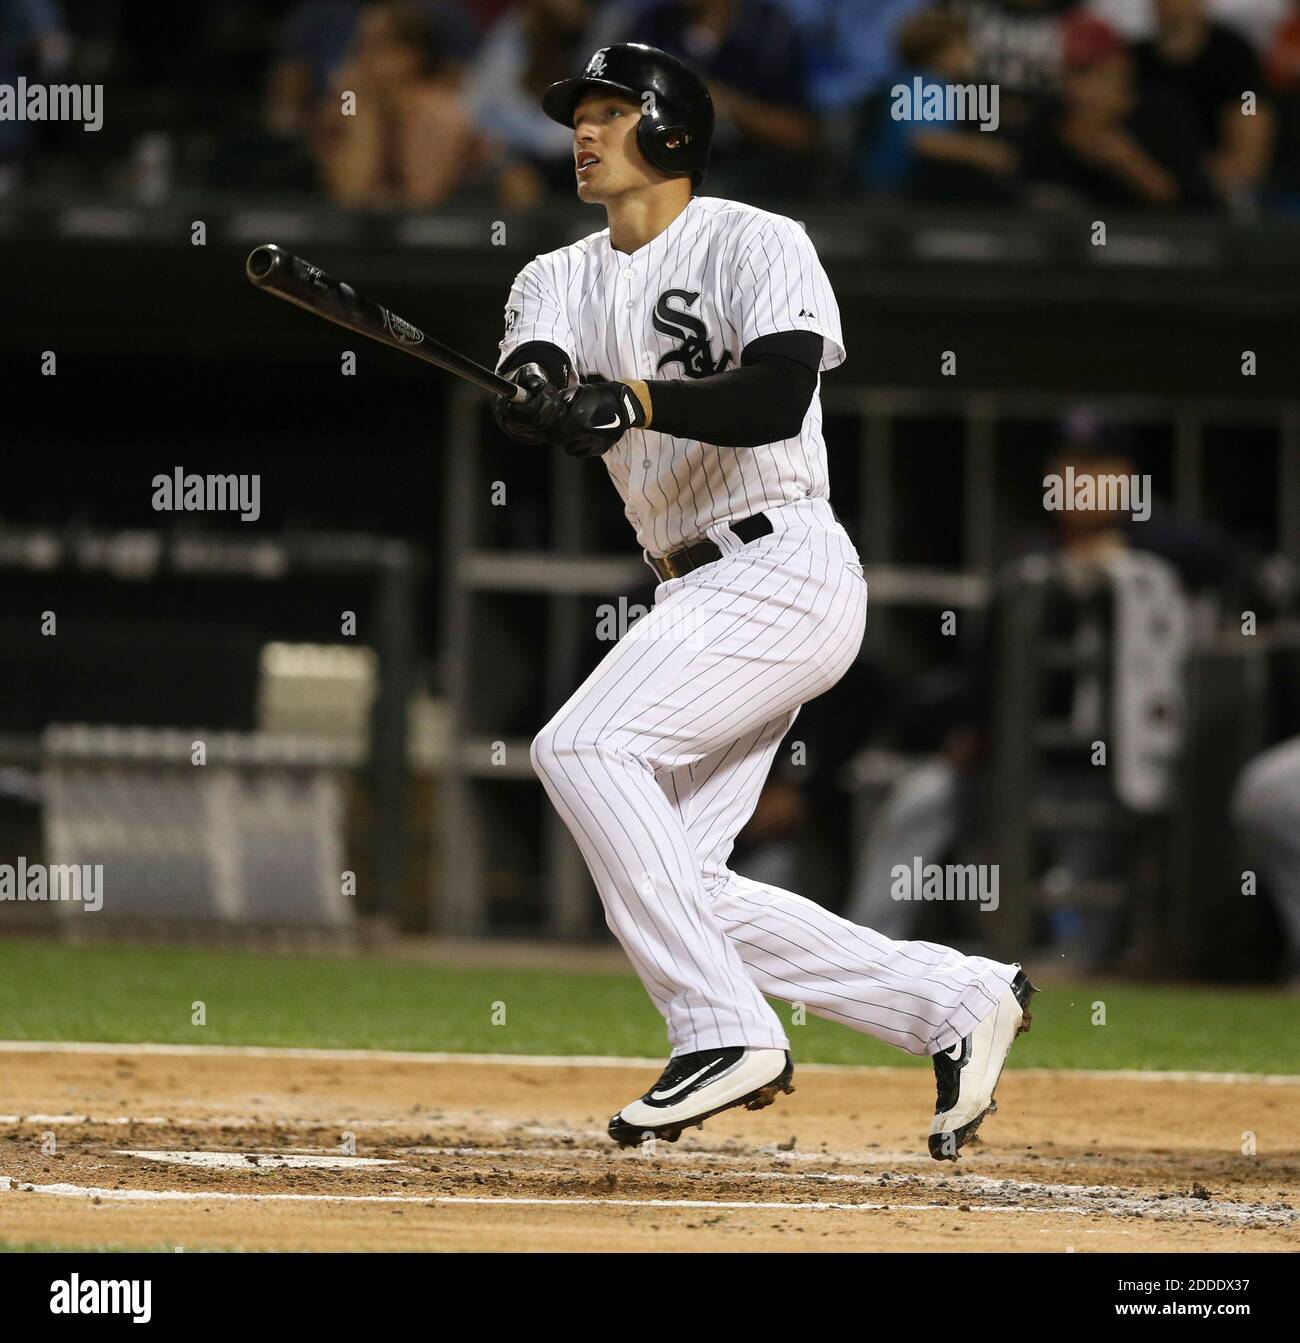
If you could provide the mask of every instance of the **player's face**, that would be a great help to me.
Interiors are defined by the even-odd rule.
[[[574,153],[578,195],[585,202],[606,203],[626,192],[636,190],[667,179],[646,162],[637,145],[635,132],[640,116],[640,105],[617,95],[592,93],[584,96],[577,105],[574,116]]]

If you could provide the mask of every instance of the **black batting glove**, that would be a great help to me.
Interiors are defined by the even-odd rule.
[[[525,389],[529,393],[525,400],[512,401],[504,395],[493,398],[492,413],[498,427],[515,442],[527,444],[547,444],[550,440],[548,435],[564,414],[565,408],[559,393],[538,363],[528,363],[508,374],[509,379]]]
[[[645,412],[640,400],[628,384],[621,382],[595,382],[567,389],[558,395],[564,407],[560,420],[547,433],[548,441],[576,457],[603,456],[629,429],[641,427],[645,422]]]

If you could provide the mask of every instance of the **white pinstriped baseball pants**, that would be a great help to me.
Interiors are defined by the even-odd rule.
[[[805,499],[767,511],[775,532],[745,546],[721,523],[706,533],[724,552],[720,560],[657,587],[655,605],[608,654],[533,741],[532,764],[584,855],[612,929],[664,1018],[673,1055],[726,1046],[789,1048],[785,1030],[763,994],[792,1002],[919,1055],[947,1048],[973,1029],[1015,974],[1015,968],[922,941],[893,941],[785,890],[747,880],[726,867],[736,836],[753,811],[776,752],[802,704],[833,686],[856,658],[865,629],[867,593],[857,552],[825,499]]]

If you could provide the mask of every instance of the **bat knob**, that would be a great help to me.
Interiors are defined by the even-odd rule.
[[[256,282],[262,280],[274,270],[284,253],[278,245],[268,244],[257,247],[251,252],[246,263],[246,272],[250,280]]]

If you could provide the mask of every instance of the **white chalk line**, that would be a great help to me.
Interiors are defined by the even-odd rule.
[[[207,1169],[253,1172],[289,1169],[324,1169],[337,1170],[370,1169],[390,1166],[408,1170],[418,1168],[400,1167],[396,1159],[323,1154],[190,1151],[158,1151],[118,1149],[114,1154],[160,1163]]]
[[[743,1179],[749,1182],[798,1179],[817,1183],[888,1189],[893,1184],[927,1186],[946,1193],[962,1193],[969,1189],[1050,1198],[1098,1198],[1148,1211],[1183,1212],[1196,1216],[1220,1213],[1248,1218],[1277,1214],[1283,1222],[1300,1222],[1300,1212],[1255,1204],[1201,1199],[1142,1196],[1130,1188],[1024,1180],[961,1171],[926,1175],[915,1169],[894,1178],[889,1171],[881,1175],[789,1169],[801,1165],[861,1165],[934,1169],[932,1159],[913,1152],[782,1151],[763,1146],[742,1151],[660,1148],[650,1157],[642,1149],[626,1152],[603,1146],[548,1146],[514,1147],[399,1145],[393,1148],[403,1157],[422,1156],[455,1157],[485,1161],[559,1159],[646,1166],[667,1173],[674,1167],[703,1163],[732,1168],[685,1176],[689,1178]],[[400,1158],[338,1158],[328,1149],[305,1148],[293,1153],[255,1153],[261,1164],[251,1162],[244,1151],[226,1154],[194,1153],[191,1164],[249,1170],[331,1163],[340,1168],[387,1164]],[[532,1166],[517,1172],[534,1176],[569,1176],[573,1170]],[[121,1154],[160,1160],[183,1158],[183,1154],[136,1151]],[[757,1158],[788,1169],[760,1171],[751,1166]]]
[[[325,1119],[318,1115],[295,1117],[153,1115],[149,1116],[113,1115],[103,1117],[84,1114],[0,1114],[0,1125],[97,1126],[127,1126],[205,1128],[218,1130],[304,1128],[333,1130],[360,1127],[389,1128],[425,1128],[472,1123],[486,1127],[511,1127],[510,1121],[495,1121],[477,1116],[462,1116],[452,1120],[415,1115],[403,1117],[342,1117]],[[555,1128],[544,1131],[551,1135],[558,1136],[571,1130]]]
[[[515,1136],[560,1139],[574,1137],[574,1127],[537,1124],[460,1112],[440,1112],[435,1115],[333,1117],[326,1119],[317,1114],[297,1117],[233,1116],[151,1116],[64,1114],[0,1114],[0,1126],[63,1127],[127,1127],[208,1130],[216,1132],[262,1130],[291,1133],[299,1130],[335,1132],[362,1131],[377,1129],[412,1130],[462,1129],[468,1126],[503,1131]],[[769,1159],[870,1164],[914,1163],[929,1168],[933,1159],[917,1152],[868,1149],[857,1151],[787,1151],[768,1144],[752,1145],[739,1150],[734,1147],[674,1148],[671,1154],[674,1160],[738,1160]],[[492,1156],[567,1155],[600,1159],[619,1158],[621,1154],[613,1145],[585,1146],[570,1142],[549,1147],[513,1147],[463,1144],[421,1145],[393,1142],[392,1146],[405,1154],[426,1155]]]
[[[957,1212],[955,1207],[931,1204],[803,1203],[668,1199],[614,1199],[602,1197],[573,1197],[551,1198],[432,1195],[373,1195],[201,1192],[197,1191],[114,1189],[68,1184],[35,1185],[0,1176],[0,1192],[20,1192],[112,1202],[257,1202],[455,1205],[614,1207],[634,1207],[755,1210],[828,1211],[899,1210]],[[979,1211],[1017,1211],[1010,1207],[996,1205]],[[1021,1211],[1055,1211],[1027,1208]],[[1083,1214],[1091,1209],[1072,1209]]]
[[[184,1122],[198,1125],[207,1124],[220,1125],[210,1120],[181,1121],[162,1116],[115,1116],[95,1117],[87,1115],[61,1114],[0,1114],[0,1125],[38,1124],[52,1126],[81,1125],[174,1125]],[[242,1123],[234,1127],[243,1127]]]
[[[1287,1224],[1275,1212],[1171,1208],[1152,1208],[1135,1200],[1115,1200],[1105,1207],[1066,1205],[1041,1207],[1025,1204],[937,1204],[805,1202],[577,1197],[367,1195],[125,1190],[63,1184],[39,1185],[15,1182],[9,1177],[0,1177],[0,1192],[22,1192],[105,1202],[241,1202],[460,1205],[495,1206],[646,1208],[669,1210],[780,1211],[789,1212],[918,1212],[953,1216],[963,1212],[1116,1217],[1140,1212],[1149,1220],[1195,1220]]]
[[[536,1157],[561,1158],[572,1157],[644,1166],[667,1174],[677,1164],[735,1165],[735,1169],[703,1173],[723,1178],[764,1179],[808,1179],[884,1186],[892,1182],[888,1172],[882,1176],[848,1173],[840,1171],[756,1170],[752,1163],[759,1160],[783,1166],[811,1165],[916,1166],[917,1172],[898,1175],[898,1183],[924,1183],[952,1191],[973,1184],[1054,1194],[1113,1196],[1133,1196],[1133,1188],[1016,1180],[1005,1176],[988,1176],[964,1169],[961,1164],[937,1163],[931,1156],[914,1152],[856,1152],[782,1151],[760,1146],[741,1151],[674,1148],[659,1144],[651,1156],[647,1147],[619,1150],[602,1147],[538,1147],[504,1148],[452,1146],[413,1146],[396,1148],[405,1156],[433,1156],[514,1160]],[[992,1157],[1004,1163],[1015,1158],[1006,1153],[989,1152]],[[515,1173],[539,1173],[535,1169],[521,1168]],[[572,1171],[539,1172],[568,1176]],[[704,1178],[690,1173],[687,1178]],[[1263,1205],[1241,1204],[1244,1208]]]
[[[462,1064],[509,1067],[646,1069],[661,1072],[665,1059],[606,1056],[563,1056],[224,1045],[190,1045],[147,1043],[0,1041],[0,1053],[69,1053],[194,1057],[228,1057],[286,1059],[325,1062],[394,1062],[441,1066]],[[1018,1076],[1049,1078],[1238,1084],[1300,1085],[1300,1074],[1280,1074],[1167,1070],[1162,1071],[1029,1068],[1009,1067]],[[797,1063],[798,1071],[853,1075],[880,1074],[889,1076],[916,1070],[897,1066]]]
[[[654,1159],[642,1155],[643,1149],[620,1150],[612,1146],[591,1147],[573,1146],[540,1147],[426,1146],[416,1145],[397,1148],[406,1155],[420,1155],[520,1159],[532,1157],[578,1157],[583,1159],[637,1163],[653,1159],[670,1166],[679,1163],[703,1162],[716,1163],[752,1163],[757,1160],[788,1164],[804,1163],[878,1165],[915,1165],[928,1170],[934,1167],[934,1158],[914,1152],[872,1151],[868,1152],[786,1151],[757,1145],[741,1150],[722,1148],[687,1149],[659,1146]],[[738,1174],[748,1175],[753,1164],[742,1167]]]
[[[767,1181],[802,1181],[806,1183],[882,1189],[898,1186],[922,1186],[946,1193],[1018,1194],[1024,1197],[1078,1199],[1105,1199],[1111,1205],[1171,1216],[1221,1217],[1251,1220],[1272,1213],[1283,1223],[1300,1223],[1300,1211],[1237,1201],[1135,1194],[1131,1188],[1024,1180],[970,1173],[879,1175],[819,1171],[761,1170],[746,1168],[685,1176],[689,1179],[733,1179],[753,1183]],[[505,1149],[409,1148],[407,1154],[454,1155],[514,1159],[543,1156],[560,1158],[576,1155],[611,1158],[622,1163],[668,1173],[677,1162],[706,1161],[716,1164],[724,1154],[709,1152],[674,1152],[647,1157],[636,1151],[612,1153],[605,1149],[529,1148]],[[798,1160],[826,1162],[860,1161],[859,1156],[806,1153],[764,1152],[740,1154],[752,1160],[755,1155],[792,1164]],[[526,1167],[515,1170],[516,1175],[564,1177],[573,1175],[572,1170]],[[887,1154],[880,1159],[897,1165],[901,1154]],[[903,1161],[919,1163],[923,1158],[901,1153]],[[933,1171],[934,1159],[926,1157],[925,1166]]]
[[[1145,1216],[1236,1222],[1266,1221],[1282,1225],[1300,1224],[1300,1212],[1286,1207],[1180,1195],[1143,1194],[1130,1188],[1017,1179],[956,1170],[930,1174],[885,1172],[880,1174],[788,1169],[801,1161],[829,1163],[843,1159],[835,1154],[774,1152],[736,1154],[677,1151],[645,1155],[645,1148],[633,1153],[601,1148],[448,1148],[403,1148],[405,1155],[461,1156],[491,1160],[604,1158],[604,1164],[669,1173],[673,1167],[704,1161],[716,1166],[760,1155],[787,1167],[782,1170],[758,1170],[751,1167],[683,1174],[686,1179],[743,1180],[749,1185],[775,1181],[869,1189],[917,1188],[965,1198],[973,1194],[1000,1195],[999,1207],[1005,1206],[1008,1198],[1065,1200],[1053,1206],[1086,1211],[1074,1199],[1105,1200],[1105,1206],[1092,1210],[1113,1215],[1140,1212]],[[199,1152],[132,1150],[117,1153],[138,1158],[242,1170],[328,1165],[339,1169],[395,1164],[391,1159],[300,1153]],[[572,1168],[555,1169],[533,1165],[516,1169],[518,1176],[563,1178],[573,1175]],[[418,1202],[434,1196],[407,1196]]]

